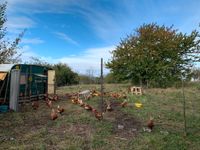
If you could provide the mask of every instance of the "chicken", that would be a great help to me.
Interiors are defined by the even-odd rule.
[[[51,119],[54,120],[58,118],[58,115],[54,109],[52,109],[51,114]]]
[[[78,103],[81,107],[85,106],[85,105],[81,99],[80,100],[79,98]]]
[[[58,95],[54,95],[53,98],[54,101],[57,101],[58,99]]]
[[[72,93],[70,97],[70,99],[78,99],[79,98],[79,94],[77,93]]]
[[[127,98],[126,94],[124,93],[121,94],[117,93],[111,93],[110,96],[117,99],[122,98],[124,99]]]
[[[124,107],[128,105],[128,104],[127,100],[126,100],[124,101],[120,104],[123,108]]]
[[[120,98],[126,99],[128,97],[126,96],[128,95],[124,94],[120,96],[122,97]]]
[[[110,103],[107,103],[106,110],[108,111],[112,111],[114,109],[112,108]]]
[[[103,118],[103,114],[105,113],[101,113],[96,110],[97,109],[92,108],[92,111],[97,119],[100,120],[104,119]]]
[[[95,116],[99,121],[103,119],[103,113],[96,112],[95,115]]]
[[[115,98],[115,94],[114,93],[110,93],[110,97]]]
[[[45,101],[49,101],[49,98],[47,97],[45,97]]]
[[[38,101],[34,101],[33,103],[32,101],[32,106],[34,110],[38,109],[39,107],[39,102]]]
[[[78,104],[78,100],[77,99],[73,99],[71,100],[73,104]]]
[[[97,110],[93,108],[92,111],[94,113],[98,112],[97,111]]]
[[[46,103],[46,105],[50,108],[52,108],[52,101],[51,100],[47,100]]]
[[[96,96],[100,96],[101,94],[101,93],[95,90],[94,89],[91,93],[91,97],[92,95],[93,97]]]
[[[147,123],[147,127],[151,130],[153,129],[154,125],[153,117],[150,117],[150,118]]]
[[[57,108],[57,112],[61,114],[64,112],[64,108],[61,108],[58,104]]]
[[[98,93],[93,93],[93,96],[100,96],[100,94]]]
[[[93,110],[93,109],[90,105],[86,104],[85,103],[84,108],[87,110]]]
[[[78,104],[82,104],[84,102],[80,99],[77,100]]]

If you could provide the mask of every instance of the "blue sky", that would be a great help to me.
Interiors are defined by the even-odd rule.
[[[200,0],[165,0],[167,1],[159,0],[55,0],[7,0],[8,4],[7,11],[7,24],[6,24],[10,37],[14,37],[15,36],[26,28],[27,30],[21,44],[23,55],[23,60],[28,60],[30,56],[39,57],[51,63],[56,63],[61,62],[66,63],[75,71],[82,73],[86,73],[86,70],[93,69],[98,75],[100,68],[100,58],[103,57],[105,61],[111,58],[109,51],[111,51],[116,47],[120,40],[122,38],[134,31],[134,29],[145,23],[149,23],[156,22],[161,25],[165,25],[169,26],[174,25],[174,27],[185,33],[189,33],[194,29],[198,29],[198,25],[200,22]],[[0,0],[1,3],[5,0]]]

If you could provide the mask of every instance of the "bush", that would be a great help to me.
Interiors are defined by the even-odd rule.
[[[57,86],[63,86],[67,85],[78,84],[79,82],[79,77],[77,73],[73,72],[69,66],[66,64],[60,63],[53,66],[54,71],[55,69],[56,75],[56,82]]]

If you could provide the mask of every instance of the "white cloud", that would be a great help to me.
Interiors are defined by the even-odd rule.
[[[37,53],[36,55],[36,53],[32,51],[31,47],[29,45],[25,45],[19,50],[19,54],[20,52],[22,54],[21,59],[23,62],[28,62],[29,61],[31,57],[39,57]]]
[[[111,57],[111,53],[110,52],[116,47],[114,46],[110,46],[98,48],[94,48],[86,49],[84,52],[77,55],[71,55],[66,57],[58,58],[54,58],[46,56],[40,56],[32,51],[32,49],[27,45],[25,45],[22,50],[23,51],[22,60],[25,61],[29,61],[32,56],[40,58],[43,60],[52,64],[59,63],[59,62],[68,64],[74,71],[83,74],[85,74],[88,69],[92,69],[95,73],[95,75],[100,75],[100,61],[102,57],[103,59],[105,64]],[[104,67],[104,74],[108,73],[110,71]]]
[[[9,2],[8,3],[8,10],[9,14],[21,13],[21,15],[30,15],[37,13],[66,13],[64,14],[73,13],[71,14],[77,13],[81,15],[88,23],[88,24],[94,31],[98,36],[108,42],[113,43],[112,39],[118,40],[121,37],[130,32],[136,27],[143,23],[153,22],[157,22],[163,24],[167,24],[166,20],[170,20],[172,17],[172,22],[168,25],[174,24],[182,30],[187,32],[191,27],[191,23],[187,22],[195,22],[195,28],[199,18],[199,11],[198,7],[200,3],[199,1],[180,1],[176,3],[164,2],[158,2],[156,3],[152,1],[145,1],[117,0],[114,2],[108,2],[117,7],[113,10],[104,8],[110,6],[108,5],[102,6],[99,2],[88,0],[51,0],[5,0]],[[177,14],[181,13],[185,16],[184,19],[179,19],[180,16]],[[174,20],[173,16],[177,16],[178,23]],[[141,13],[143,10],[147,10],[145,12]],[[107,2],[104,3],[107,4]]]
[[[115,49],[115,46],[111,46],[96,48],[90,48],[85,50],[84,52],[77,55],[71,55],[66,57],[58,58],[54,58],[46,56],[41,56],[37,54],[34,52],[33,51],[30,46],[26,45],[24,45],[20,51],[22,53],[22,57],[23,62],[29,61],[30,59],[30,57],[37,57],[42,59],[43,60],[52,64],[59,63],[59,62],[68,64],[73,70],[79,73],[85,74],[88,69],[92,69],[95,73],[95,75],[100,75],[100,61],[102,57],[103,59],[105,64],[111,57],[111,53],[110,52]],[[109,70],[104,67],[104,72],[105,74],[109,72]]]
[[[34,22],[30,19],[26,17],[9,17],[8,21],[6,23],[6,27],[11,28],[29,28],[34,26],[35,24],[35,22]]]
[[[97,76],[98,75],[100,74],[100,61],[102,57],[106,63],[111,57],[110,51],[111,51],[116,47],[114,46],[106,46],[108,47],[96,48],[91,48],[84,51],[84,53],[74,56],[65,57],[57,59],[57,62],[67,63],[73,70],[83,74],[87,72],[85,71],[92,68],[95,72]],[[104,69],[105,73],[106,73],[110,72],[106,69]]]
[[[22,38],[22,39],[21,43],[26,44],[41,44],[45,42],[39,38],[31,38],[33,39]]]
[[[33,20],[27,17],[21,16],[22,17],[14,16],[10,16],[5,24],[5,25],[8,29],[6,30],[10,33],[17,33],[17,34],[24,30],[24,29],[28,29],[34,27],[36,24]]]
[[[98,3],[88,0],[81,1],[83,0],[57,0],[56,2],[53,0],[33,0],[35,1],[27,0],[7,0],[8,2],[8,10],[9,14],[21,13],[21,14],[26,16],[27,14],[30,16],[37,13],[58,13],[56,14],[62,13],[67,14],[72,13],[70,14],[75,14],[75,13],[80,15],[88,22],[88,26],[93,29],[97,36],[101,38],[110,42],[112,38],[116,38],[120,35],[117,34],[122,33],[121,27],[122,28],[124,24],[123,17],[128,17],[127,14],[122,16],[121,11],[118,12],[118,13],[111,11],[106,10],[100,6],[98,6]],[[94,10],[94,6],[96,5],[97,3],[97,6]],[[121,9],[123,9],[123,5],[121,5]],[[73,40],[68,40],[74,43]],[[117,0],[116,4],[119,3]],[[119,20],[120,17],[120,22]]]
[[[56,0],[58,1],[52,0],[3,0],[8,2],[8,7],[7,9],[9,13],[15,13],[16,11],[20,13],[28,14],[41,13],[66,13],[66,9],[67,9],[71,6],[79,4],[83,3],[82,2],[81,0]]]
[[[55,35],[59,38],[66,41],[66,42],[76,45],[78,45],[78,43],[67,35],[61,32],[54,32]]]

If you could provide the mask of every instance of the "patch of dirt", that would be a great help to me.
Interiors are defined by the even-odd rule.
[[[114,128],[113,129],[113,134],[114,134],[118,137],[124,138],[128,139],[134,137],[138,134],[142,127],[142,125],[141,121],[137,118],[136,119],[133,115],[127,114],[121,111],[122,108],[117,107],[111,112],[107,112],[105,118],[106,119],[110,120],[113,124]]]
[[[141,123],[138,119],[133,116],[123,113],[119,113],[118,111],[115,122],[114,123],[114,133],[120,137],[129,138],[130,138],[137,135],[137,134],[141,128],[142,127]]]
[[[77,124],[75,125],[73,125],[71,129],[71,132],[82,137],[87,137],[91,135],[91,129],[92,129],[89,125]]]
[[[104,114],[104,119],[109,121],[113,123],[113,134],[118,137],[128,139],[134,137],[140,132],[142,128],[142,124],[141,120],[140,120],[132,115],[125,113],[124,113],[122,109],[126,109],[127,108],[123,108],[119,105],[123,102],[122,98],[121,100],[112,98],[107,98],[107,102],[108,100],[111,104],[111,108],[112,106],[113,111],[107,112]],[[106,102],[104,107],[105,109],[106,107]],[[101,110],[100,108],[100,104],[99,106],[99,110]]]
[[[88,125],[81,124],[65,125],[64,124],[59,127],[57,128],[52,128],[48,129],[48,132],[52,134],[61,135],[63,135],[67,133],[67,134],[76,135],[87,138],[91,135],[91,127]]]

